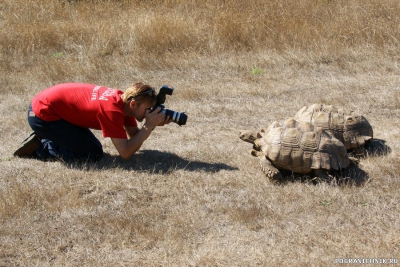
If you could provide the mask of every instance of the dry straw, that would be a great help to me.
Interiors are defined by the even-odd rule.
[[[0,0],[0,92],[1,96],[0,115],[2,143],[0,150],[0,266],[331,266],[337,258],[399,258],[399,190],[398,167],[400,99],[399,82],[400,3],[396,0],[358,0],[216,1],[42,0],[36,1]],[[174,96],[167,100],[167,108],[188,113],[190,119],[184,127],[173,125],[157,128],[138,153],[127,161],[121,159],[110,141],[96,131],[107,154],[99,163],[64,163],[12,158],[13,150],[30,132],[25,116],[30,99],[42,89],[57,83],[67,81],[89,82],[124,89],[134,82],[144,81],[154,86],[165,84],[175,87]],[[344,106],[364,114],[374,128],[375,149],[348,175],[329,182],[321,182],[289,176],[287,184],[275,184],[265,178],[256,159],[249,155],[250,148],[238,138],[238,129],[256,129],[294,115],[302,106],[320,102]]]

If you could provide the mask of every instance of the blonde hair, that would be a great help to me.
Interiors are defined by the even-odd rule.
[[[154,88],[141,82],[134,84],[125,90],[125,91],[121,96],[122,99],[124,103],[127,103],[133,99],[139,104],[146,102],[150,103],[155,106],[157,96],[154,92],[154,94],[148,94],[138,95],[144,92],[154,90],[155,92]]]

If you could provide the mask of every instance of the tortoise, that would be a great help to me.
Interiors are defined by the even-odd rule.
[[[372,127],[366,118],[355,112],[331,105],[319,104],[311,104],[313,105],[305,106],[299,110],[294,117],[294,119],[300,122],[308,122],[314,126],[314,130],[319,131],[324,130],[329,132],[343,143],[348,151],[360,155],[364,154],[364,148],[369,145],[373,138],[373,131]]]
[[[341,142],[330,133],[325,131],[315,131],[314,126],[307,122],[297,122],[294,118],[290,118],[285,121],[281,122],[276,121],[266,128],[258,131],[245,130],[240,132],[240,139],[253,144],[253,149],[251,155],[258,157],[260,161],[260,166],[268,178],[275,180],[283,180],[283,175],[279,170],[286,170],[300,174],[309,174],[314,173],[317,177],[326,178],[329,172],[336,171],[347,168],[350,163],[346,149],[343,143]]]

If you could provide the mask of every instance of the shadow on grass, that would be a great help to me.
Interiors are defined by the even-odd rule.
[[[392,152],[392,149],[388,146],[386,145],[386,141],[381,139],[373,139],[365,150],[367,156],[374,157],[386,156]]]
[[[129,160],[125,160],[118,156],[105,153],[101,160],[97,162],[72,162],[64,163],[68,166],[66,167],[87,170],[98,170],[114,168],[120,168],[128,170],[135,170],[148,172],[165,174],[174,171],[182,169],[190,171],[218,172],[222,170],[238,170],[238,167],[233,167],[223,163],[211,163],[199,161],[192,161],[182,158],[175,154],[163,151],[151,150],[141,150],[132,156]]]
[[[283,176],[283,180],[273,180],[274,183],[281,185],[286,185],[284,184],[299,182],[316,185],[321,183],[325,183],[333,185],[344,186],[361,186],[367,182],[369,178],[369,176],[365,171],[358,167],[358,165],[354,163],[350,163],[349,167],[340,171],[336,171],[336,172],[329,175],[329,178],[322,178],[316,177],[310,174],[298,174],[290,172],[291,171],[281,170]]]

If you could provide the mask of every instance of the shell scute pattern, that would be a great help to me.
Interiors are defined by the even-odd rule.
[[[256,133],[247,131],[241,132],[240,138],[245,141],[252,143],[253,147],[252,155],[259,157],[261,166],[266,175],[271,178],[279,173],[279,169],[289,170],[295,173],[307,174],[319,169],[328,170],[338,170],[348,167],[349,161],[345,146],[341,142],[328,132],[322,131],[313,131],[313,127],[311,124],[304,122],[299,123],[291,118],[283,122],[274,122],[266,129],[262,129]]]
[[[326,131],[330,133],[342,142],[348,150],[362,153],[362,149],[373,139],[373,130],[367,119],[363,116],[353,111],[344,109],[333,105],[318,104],[314,104],[309,106],[302,107],[293,118],[299,122],[308,122],[313,126],[315,131]]]
[[[281,122],[275,121],[266,128],[258,131],[240,131],[240,138],[245,141],[253,144],[253,151],[250,153],[260,159],[260,164],[267,177],[280,179],[281,177],[279,170],[288,170],[296,173],[305,174],[312,172],[318,175],[324,175],[325,171],[346,169],[349,165],[351,160],[357,164],[357,160],[353,157],[349,157],[348,152],[352,154],[362,155],[366,154],[364,148],[373,140],[373,130],[367,119],[363,116],[353,111],[332,105],[320,104],[314,104],[301,108],[294,117]]]

